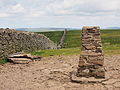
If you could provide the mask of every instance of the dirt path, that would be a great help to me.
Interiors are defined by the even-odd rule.
[[[44,58],[40,61],[32,62],[28,64],[11,64],[9,63],[4,65],[0,65],[0,90],[120,90],[120,56],[105,56],[105,63],[106,73],[106,77],[109,78],[108,80],[102,83],[94,84],[86,84],[72,83],[70,80],[69,76],[71,71],[75,70],[78,64],[79,56],[80,55],[74,55],[70,56],[55,56]]]

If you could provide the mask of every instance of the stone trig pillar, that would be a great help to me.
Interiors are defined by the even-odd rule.
[[[104,56],[102,50],[102,46],[100,34],[100,27],[96,26],[92,27],[85,26],[84,28],[83,26],[82,33],[82,49],[79,61],[79,63],[78,67],[77,72],[73,73],[71,79],[73,81],[82,83],[86,82],[84,83],[89,82],[100,82],[105,79],[105,72],[103,66],[104,60]]]
[[[82,77],[91,77],[100,78],[104,78],[105,76],[104,67],[103,69],[104,58],[102,50],[102,46],[100,34],[100,27],[96,26],[95,27],[91,27],[85,26],[84,28],[83,26],[82,33],[82,50],[81,55],[79,61],[77,76]]]

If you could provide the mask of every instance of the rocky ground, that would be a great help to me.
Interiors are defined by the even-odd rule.
[[[120,90],[120,56],[117,55],[113,56],[105,56],[105,61],[106,77],[106,81],[99,83],[84,84],[76,83],[70,81],[70,72],[76,70],[78,63],[79,59],[79,55],[72,55],[70,56],[54,56],[42,58],[42,60],[40,61],[31,62],[28,64],[13,64],[9,63],[2,65],[0,65],[0,90]]]

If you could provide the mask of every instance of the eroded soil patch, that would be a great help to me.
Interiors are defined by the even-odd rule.
[[[79,59],[79,55],[73,55],[69,56],[54,56],[42,58],[42,60],[29,63],[30,64],[13,64],[7,63],[9,64],[0,65],[0,90],[120,90],[120,56],[116,55],[112,56],[105,56],[105,62],[106,76],[108,79],[108,80],[102,83],[90,84],[84,84],[74,83],[70,81],[70,72],[76,70],[78,63]]]

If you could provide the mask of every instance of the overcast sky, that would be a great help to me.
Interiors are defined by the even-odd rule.
[[[78,27],[86,26],[90,25],[91,26],[95,25],[103,27],[120,27],[120,0],[0,0],[0,27],[4,27],[4,28],[8,27],[11,28],[30,27],[71,27],[75,27],[80,28]]]

